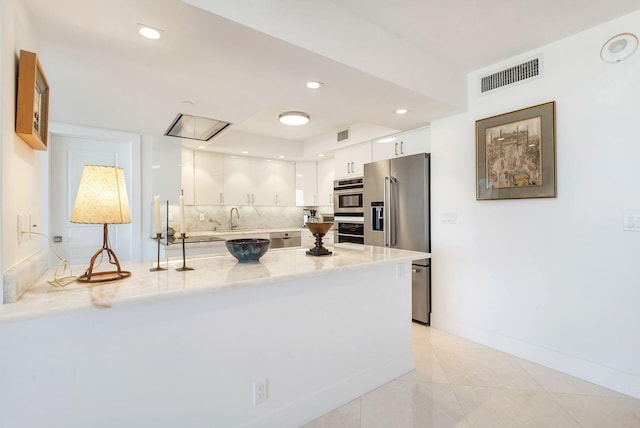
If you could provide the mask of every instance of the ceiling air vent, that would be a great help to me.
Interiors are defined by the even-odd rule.
[[[341,142],[349,139],[349,129],[344,129],[346,130],[340,131],[337,134],[337,142]]]
[[[542,64],[541,57],[539,57],[511,67],[494,73],[480,78],[480,93],[484,94],[493,90],[540,76],[542,71]]]

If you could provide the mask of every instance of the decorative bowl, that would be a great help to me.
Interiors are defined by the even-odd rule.
[[[311,233],[315,235],[315,234],[319,234],[323,235],[327,233],[331,228],[334,224],[331,222],[308,222],[306,224]]]
[[[235,239],[227,240],[225,243],[227,250],[241,263],[258,262],[261,257],[266,253],[270,245],[270,239],[254,238],[242,238],[240,239]]]

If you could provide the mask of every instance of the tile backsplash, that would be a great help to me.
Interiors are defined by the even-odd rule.
[[[283,207],[277,206],[224,206],[202,205],[185,205],[185,224],[187,232],[197,232],[221,230],[229,229],[230,210],[237,207],[239,216],[233,213],[233,224],[239,229],[263,229],[278,228],[299,227],[303,226],[303,208],[294,206]],[[180,233],[180,217],[178,205],[169,205],[169,226],[174,228],[176,233]],[[164,225],[166,220],[162,220]]]

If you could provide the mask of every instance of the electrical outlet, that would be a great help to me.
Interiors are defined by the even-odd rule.
[[[267,379],[262,379],[260,380],[255,380],[253,384],[254,388],[253,387],[254,393],[254,405],[263,402],[267,400]]]
[[[441,216],[441,223],[444,224],[457,224],[457,213],[442,213]]]
[[[205,215],[204,213],[200,213],[199,216],[199,220],[201,221],[205,221]]]

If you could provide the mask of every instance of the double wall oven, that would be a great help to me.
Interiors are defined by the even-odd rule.
[[[364,214],[363,201],[364,193],[363,178],[356,178],[334,180],[334,243],[349,243],[364,244]]]

